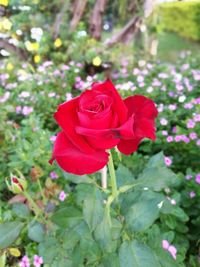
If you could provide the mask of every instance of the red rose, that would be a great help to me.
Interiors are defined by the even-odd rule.
[[[155,132],[155,127],[154,120],[157,115],[157,110],[153,101],[143,96],[138,95],[129,97],[124,100],[121,98],[111,81],[108,80],[102,83],[94,83],[91,90],[87,90],[77,97],[60,105],[54,117],[62,130],[58,135],[55,142],[51,161],[56,160],[59,166],[65,171],[79,175],[92,173],[102,168],[107,164],[109,155],[106,150],[117,146],[120,151],[127,155],[135,151],[143,138],[156,139]]]

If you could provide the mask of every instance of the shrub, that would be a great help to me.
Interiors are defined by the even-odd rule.
[[[159,5],[158,8],[158,13],[162,26],[165,30],[167,30],[175,32],[184,37],[195,40],[200,40],[200,1],[189,1],[185,2],[178,2],[164,3]]]

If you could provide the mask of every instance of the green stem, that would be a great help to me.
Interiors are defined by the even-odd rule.
[[[25,196],[32,207],[34,211],[34,213],[38,216],[41,212],[41,210],[38,206],[34,201],[30,195],[29,196],[28,192],[25,191],[23,192],[24,196]]]
[[[113,160],[111,152],[110,153],[108,165],[108,167],[109,171],[111,180],[112,194],[114,198],[116,198],[118,194],[116,179],[116,177],[114,167]]]
[[[47,200],[44,194],[41,184],[39,179],[37,179],[37,183],[42,197],[44,204],[48,203],[47,202]]]

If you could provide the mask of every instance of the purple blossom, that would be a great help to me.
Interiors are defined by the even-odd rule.
[[[194,198],[196,195],[197,194],[193,191],[192,190],[189,194],[190,198]]]
[[[194,128],[195,126],[195,122],[191,119],[189,119],[187,123],[187,128]]]
[[[199,138],[196,142],[196,145],[199,146],[200,146],[200,140]]]
[[[33,112],[33,107],[28,106],[24,106],[22,109],[22,113],[25,117],[26,116]]]
[[[195,180],[199,185],[200,183],[200,173],[198,173],[195,178]]]
[[[55,142],[56,138],[56,136],[54,135],[50,137],[50,141]]]
[[[193,140],[197,139],[197,134],[194,132],[193,132],[189,134],[190,139]]]
[[[50,173],[50,177],[53,179],[57,179],[58,177],[57,173],[53,171],[51,172]]]
[[[190,180],[194,177],[192,175],[188,174],[185,176],[186,180]]]
[[[169,133],[165,130],[163,130],[162,133],[163,136],[167,136],[168,134]]]

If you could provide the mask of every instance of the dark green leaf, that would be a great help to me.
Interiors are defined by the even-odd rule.
[[[120,267],[161,267],[161,266],[155,255],[151,249],[147,246],[136,240],[135,240],[131,242],[125,241],[121,246],[119,252],[120,263]]]
[[[116,172],[117,183],[118,187],[125,186],[123,185],[128,185],[133,183],[135,179],[133,174],[132,174],[130,170],[121,164],[119,164],[119,166]]]

